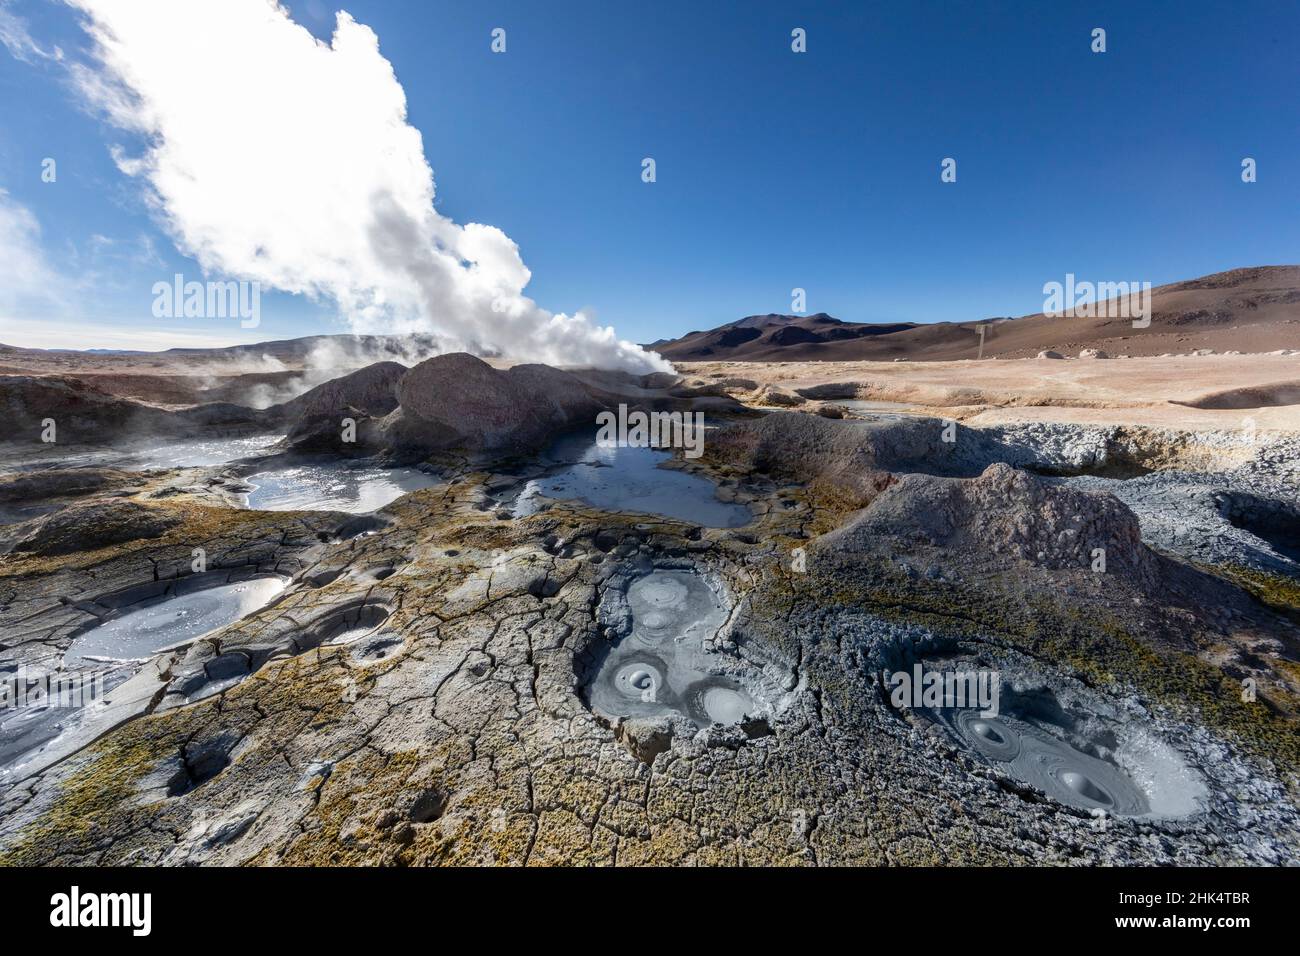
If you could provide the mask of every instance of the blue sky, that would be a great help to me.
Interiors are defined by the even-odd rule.
[[[1300,5],[1289,3],[801,3],[427,2],[298,0],[289,4],[294,19],[328,41],[337,8],[373,29],[407,96],[409,122],[422,133],[443,217],[497,226],[514,240],[533,276],[526,292],[550,311],[589,308],[626,338],[646,343],[763,311],[789,311],[792,287],[807,289],[807,308],[856,321],[962,321],[1039,311],[1043,284],[1071,272],[1086,278],[1167,282],[1239,266],[1300,262],[1300,121]],[[64,50],[63,60],[30,53],[10,34],[11,55],[0,54],[0,186],[39,226],[39,255],[57,289],[47,300],[10,301],[0,316],[0,343],[125,347],[248,341],[347,330],[333,305],[279,293],[263,298],[261,327],[250,334],[235,324],[153,318],[151,284],[178,271],[199,275],[146,206],[140,184],[120,171],[107,150],[123,138],[87,107],[68,76],[88,45],[72,9],[48,0],[0,0],[0,13],[19,18],[39,50]],[[1090,52],[1090,30],[1107,29],[1107,53]],[[806,28],[808,53],[790,51],[790,30]],[[957,183],[940,182],[942,158],[957,159]],[[507,29],[507,53],[488,49],[494,27]],[[1258,182],[1241,183],[1241,160],[1257,160]],[[57,158],[58,182],[40,180],[44,157]],[[655,158],[657,182],[641,182],[641,160]],[[218,118],[239,138],[240,116]]]

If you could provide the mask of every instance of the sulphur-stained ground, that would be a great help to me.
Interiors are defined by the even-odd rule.
[[[369,516],[241,511],[228,499],[239,478],[223,470],[152,472],[73,505],[106,525],[98,548],[61,554],[57,529],[9,552],[0,571],[4,661],[37,665],[57,658],[87,626],[190,579],[195,547],[220,581],[278,574],[289,586],[268,605],[202,639],[159,655],[116,716],[75,747],[9,773],[0,802],[0,860],[9,864],[865,864],[1299,863],[1296,579],[1232,538],[1213,562],[1193,546],[1152,548],[1138,515],[1114,498],[1074,488],[1074,479],[995,463],[1024,454],[1019,432],[949,432],[941,419],[858,421],[779,411],[722,423],[701,460],[675,464],[717,483],[721,497],[751,507],[754,522],[729,530],[557,501],[528,517],[512,517],[503,495],[528,474],[515,466],[444,466],[439,481]],[[694,723],[680,712],[633,720],[593,710],[588,689],[613,650],[636,637],[634,584],[655,573],[696,575],[718,602],[722,623],[704,639],[715,669],[749,696],[744,720]],[[1106,760],[1136,782],[1146,812],[1100,814],[1047,792],[924,709],[895,703],[882,675],[955,659],[1001,672],[1007,728]],[[1227,452],[1218,467],[1258,490],[1242,469],[1279,445]],[[125,503],[149,510],[152,521],[117,515]],[[1094,547],[1106,549],[1107,568],[1096,570]]]

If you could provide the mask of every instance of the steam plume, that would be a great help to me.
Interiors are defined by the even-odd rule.
[[[120,169],[145,181],[155,210],[179,247],[208,273],[260,281],[266,286],[335,302],[357,332],[433,332],[470,351],[565,365],[585,365],[641,372],[671,368],[664,360],[596,325],[585,314],[551,314],[522,293],[531,277],[513,241],[496,227],[474,223],[459,226],[435,211],[433,178],[419,132],[406,122],[406,97],[372,30],[340,11],[331,44],[319,41],[270,0],[68,0],[85,13],[84,28],[94,42],[94,64],[72,66],[77,84],[115,125],[141,135],[147,145],[137,157],[114,150]]]

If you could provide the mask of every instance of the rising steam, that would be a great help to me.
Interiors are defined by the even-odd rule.
[[[259,281],[267,286],[334,302],[358,332],[434,332],[460,348],[518,359],[641,371],[668,370],[668,364],[580,314],[551,314],[522,293],[531,278],[514,242],[496,227],[472,223],[460,226],[435,211],[433,173],[425,157],[420,133],[406,122],[406,97],[372,30],[340,11],[331,44],[318,41],[272,0],[68,0],[85,13],[84,27],[94,42],[94,65],[72,67],[78,86],[118,127],[141,135],[146,145],[138,156],[114,150],[120,169],[146,182],[151,203],[180,249],[212,274]]]

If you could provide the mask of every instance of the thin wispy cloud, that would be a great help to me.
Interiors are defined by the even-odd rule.
[[[41,60],[63,60],[63,51],[58,47],[53,45],[46,47],[37,42],[31,35],[25,20],[13,12],[11,0],[0,0],[0,42],[14,58],[26,63],[35,63]]]
[[[20,318],[4,318],[1,340],[5,345],[30,348],[83,350],[88,349],[105,349],[143,351],[155,351],[173,348],[222,348],[234,345],[255,343],[265,336],[223,328],[143,327],[135,322],[124,320],[115,323],[51,321],[44,319]]]
[[[0,187],[0,318],[12,319],[24,315],[40,314],[66,306],[65,285],[44,255],[40,226],[36,216],[25,206],[13,199],[7,191]]]
[[[82,242],[69,241],[52,246],[56,255],[51,257],[39,220],[34,211],[0,187],[0,317],[5,323],[0,341],[14,345],[20,319],[26,322],[22,332],[30,339],[35,330],[43,329],[52,337],[66,330],[65,320],[70,316],[94,314],[106,289],[128,289],[141,273],[161,271],[165,265],[152,238],[143,232],[132,238],[116,238],[94,233]],[[135,322],[148,312],[149,298],[141,295],[139,316],[129,316],[134,330]]]

